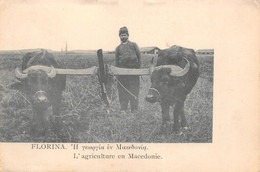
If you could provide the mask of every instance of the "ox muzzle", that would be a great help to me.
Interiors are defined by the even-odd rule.
[[[47,97],[47,95],[45,91],[40,90],[36,92],[35,93],[33,97],[33,104],[38,107],[45,108],[47,108],[49,105],[49,101]]]
[[[161,96],[159,91],[155,88],[149,88],[148,93],[145,98],[146,101],[150,103],[161,102]]]

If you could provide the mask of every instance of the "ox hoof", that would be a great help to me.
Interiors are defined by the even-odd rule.
[[[187,128],[187,124],[186,120],[182,121],[181,122],[181,127],[185,128],[186,126]]]
[[[184,134],[182,131],[181,131],[176,135],[181,136]]]
[[[120,114],[125,116],[126,114],[127,116],[127,112],[124,110],[122,110],[121,109]]]
[[[178,124],[173,124],[172,131],[179,131],[180,129],[180,125]]]
[[[167,124],[163,124],[160,126],[159,133],[160,134],[167,134],[171,133],[171,123],[165,123]]]

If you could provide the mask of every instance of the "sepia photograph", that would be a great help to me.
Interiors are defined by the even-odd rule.
[[[228,171],[232,172],[259,171],[259,140],[260,136],[259,115],[259,64],[260,27],[259,23],[260,5],[259,0],[240,0],[222,1],[200,0],[193,1],[185,0],[134,0],[130,1],[120,0],[10,0],[0,0],[0,171],[141,171],[178,171],[189,172]]]
[[[66,11],[73,9],[60,6],[59,20],[52,18],[52,9],[47,7],[48,3],[43,3],[49,11],[47,15],[43,15],[46,11],[34,10],[39,17],[34,16],[26,19],[20,25],[18,31],[14,31],[12,39],[17,40],[24,34],[29,36],[24,41],[15,45],[10,42],[5,43],[1,48],[1,128],[1,142],[75,142],[90,143],[123,142],[168,143],[212,143],[213,99],[213,84],[214,48],[206,43],[202,45],[182,45],[173,37],[166,43],[161,41],[173,32],[166,30],[174,22],[170,20],[161,26],[161,30],[157,31],[153,21],[159,22],[160,17],[145,13],[146,22],[137,28],[135,20],[137,16],[127,18],[119,16],[107,16],[107,21],[116,19],[123,21],[116,23],[119,27],[114,27],[112,22],[105,23],[98,21],[110,11],[99,12],[96,17],[90,17],[99,10],[97,3],[90,3],[80,6],[82,11],[94,10],[88,13],[88,16],[80,16],[79,20],[70,19]],[[61,30],[54,31],[53,25],[70,25],[73,20],[75,24]],[[158,9],[150,5],[136,3],[143,6],[149,11]],[[34,33],[22,32],[33,27],[41,27]],[[25,10],[18,11],[23,15],[29,15],[34,9]],[[32,36],[40,32],[47,32],[38,35]],[[79,25],[81,26],[81,30],[75,29]],[[169,10],[162,4],[163,9]],[[21,6],[27,6],[22,2]]]

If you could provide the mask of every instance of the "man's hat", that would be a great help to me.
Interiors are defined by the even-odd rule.
[[[123,34],[127,33],[125,34],[129,35],[127,27],[123,26],[125,27],[121,27],[119,31],[119,35]]]

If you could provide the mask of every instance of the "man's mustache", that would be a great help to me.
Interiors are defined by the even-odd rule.
[[[121,41],[126,41],[128,39],[126,38],[122,38]]]

